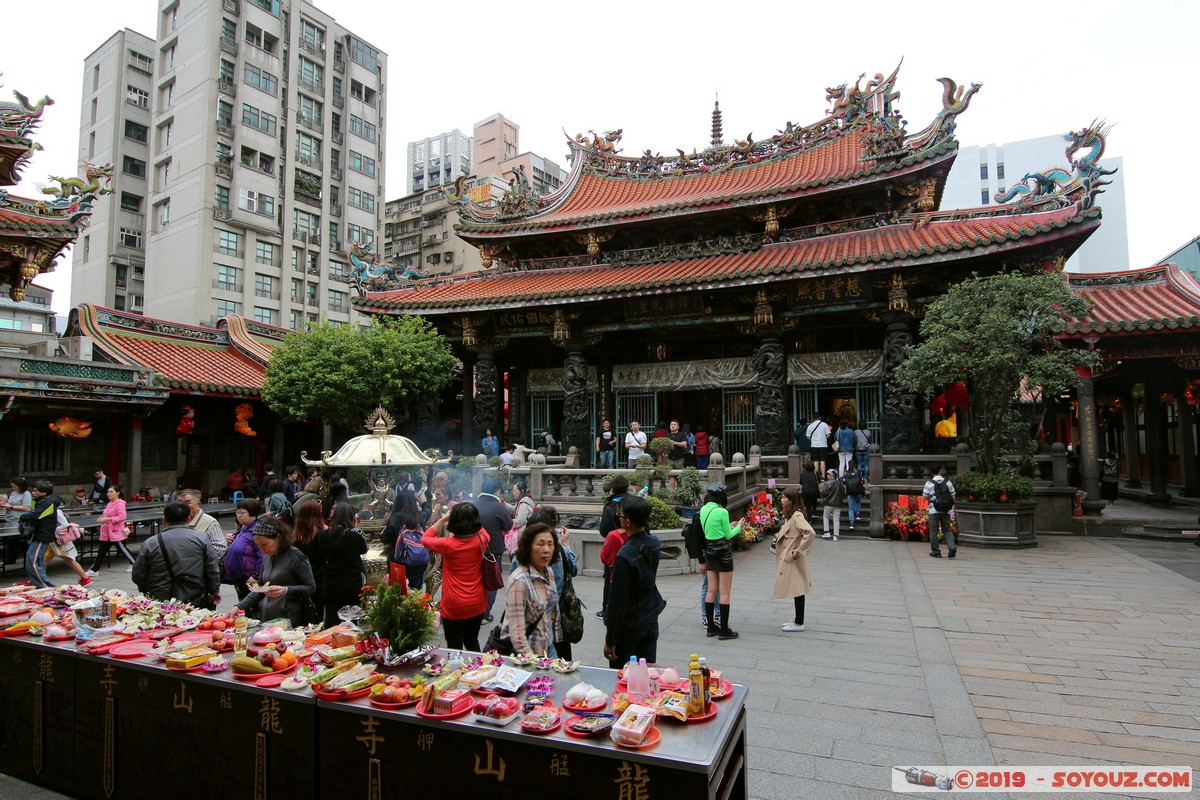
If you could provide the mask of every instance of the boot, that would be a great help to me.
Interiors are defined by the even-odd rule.
[[[705,616],[707,631],[707,637],[713,637],[721,634],[721,629],[714,619],[715,607],[716,603],[705,602]]]
[[[716,629],[716,634],[720,640],[730,640],[738,638],[739,634],[729,628],[729,619],[730,621],[729,610],[730,606],[727,604],[720,604],[721,626]],[[713,628],[710,627],[708,636],[713,636]]]

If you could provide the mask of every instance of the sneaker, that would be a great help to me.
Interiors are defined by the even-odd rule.
[[[832,538],[832,535],[828,532],[824,532],[821,538],[825,539],[827,540]]]
[[[952,559],[956,557],[957,548],[950,548],[948,552],[948,558]]]
[[[840,538],[839,535],[834,535],[832,538],[833,541],[839,541]]]
[[[92,582],[92,577],[86,577],[80,580],[78,585],[81,587],[85,587]]]
[[[855,526],[853,522],[852,521],[849,525],[849,530],[854,530],[855,528]]]
[[[85,575],[90,578],[94,577],[98,577],[99,573],[95,570],[91,569],[85,570]]]
[[[719,630],[717,634],[719,640],[731,640],[736,639],[740,636],[737,632],[727,628]]]
[[[942,557],[940,551],[938,552],[930,552],[929,556],[936,558],[940,558]]]
[[[781,630],[785,632],[803,632],[806,627],[802,624],[798,624],[794,622],[788,622],[782,626]]]
[[[125,572],[127,573],[131,573],[132,571],[132,565],[126,569]]]

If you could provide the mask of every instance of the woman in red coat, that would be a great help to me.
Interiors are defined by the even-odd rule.
[[[479,631],[483,618],[488,609],[488,602],[482,579],[482,562],[489,543],[489,536],[481,526],[478,511],[469,501],[456,504],[445,514],[435,521],[422,537],[421,542],[425,548],[442,556],[442,593],[439,609],[447,649],[480,652]]]

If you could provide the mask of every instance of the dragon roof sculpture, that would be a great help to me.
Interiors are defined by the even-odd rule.
[[[1110,126],[1101,121],[1095,122],[1079,131],[1070,131],[1062,137],[1068,143],[1065,152],[1070,169],[1057,166],[1051,167],[1041,172],[1026,174],[1021,181],[1006,191],[995,196],[996,203],[1003,204],[1016,200],[1014,205],[1032,210],[1070,205],[1078,202],[1085,211],[1094,205],[1096,197],[1110,181],[1105,178],[1115,173],[1115,169],[1104,168],[1098,163],[1103,155]]]

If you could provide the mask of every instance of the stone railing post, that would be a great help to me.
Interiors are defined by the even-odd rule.
[[[868,461],[869,466],[868,471],[868,480],[872,482],[877,482],[881,481],[885,478],[882,459],[882,450],[880,444],[871,444],[868,449],[869,456]]]
[[[723,456],[719,453],[711,453],[707,475],[708,483],[726,483],[726,469]]]
[[[956,474],[965,474],[970,472],[972,467],[973,457],[970,446],[965,443],[959,443],[955,448]]]
[[[802,454],[799,447],[794,444],[788,447],[788,459],[787,482],[790,484],[798,484],[802,470],[803,460]]]
[[[1052,485],[1056,487],[1066,487],[1068,484],[1068,460],[1065,446],[1060,442],[1055,442],[1050,446],[1050,451],[1052,466]]]
[[[482,453],[476,456],[472,469],[471,484],[472,487],[471,492],[473,497],[478,497],[481,492],[481,487],[483,479],[487,472],[488,466],[487,457]]]
[[[546,457],[539,453],[530,454],[527,488],[535,502],[541,502],[545,500],[545,481]]]

